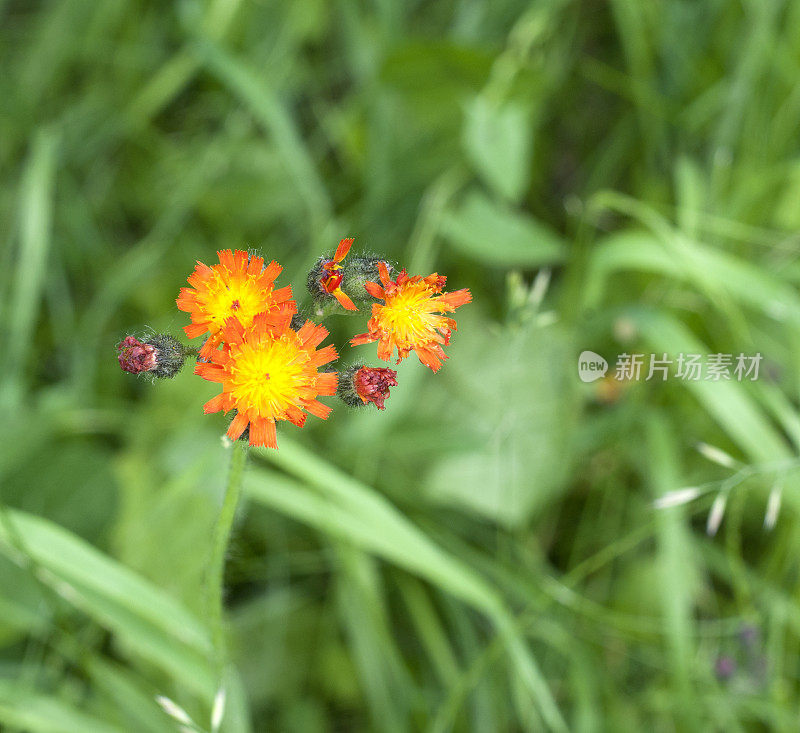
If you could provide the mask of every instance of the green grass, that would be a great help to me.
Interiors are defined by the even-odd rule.
[[[0,729],[16,733],[169,732],[179,728],[155,698],[172,700],[205,732],[220,688],[225,690],[224,733],[272,731],[795,730],[800,688],[800,599],[798,592],[800,437],[800,4],[792,0],[613,2],[242,2],[11,2],[0,2],[0,337]],[[345,236],[419,274],[445,273],[451,288],[470,287],[475,302],[460,309],[448,361],[436,376],[412,358],[402,363],[385,412],[336,407],[328,420],[279,429],[279,451],[251,450],[224,573],[225,643],[221,645],[206,579],[231,456],[220,440],[226,421],[201,409],[217,388],[186,370],[173,380],[152,384],[119,371],[114,347],[125,335],[153,330],[183,336],[174,298],[198,259],[209,263],[221,248],[254,248],[281,262],[299,300],[309,266]],[[585,348],[614,361],[618,353],[763,353],[758,382],[654,381],[580,383],[575,362]],[[358,357],[375,363],[374,346],[347,347],[367,317],[326,319],[345,366]],[[654,509],[654,499],[686,486],[701,487],[698,498],[679,507]],[[706,533],[707,515],[718,495],[727,498],[719,531]],[[765,511],[779,486],[782,504],[774,529],[764,529]],[[733,469],[704,451],[703,442],[734,458]],[[737,663],[729,680],[715,673],[720,659]]]

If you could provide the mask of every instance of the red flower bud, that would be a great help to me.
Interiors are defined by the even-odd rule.
[[[388,368],[372,367],[355,364],[340,374],[339,383],[337,394],[347,405],[354,407],[361,407],[370,402],[374,403],[378,409],[385,410],[384,401],[390,397],[389,387],[398,386],[396,371]]]
[[[356,393],[365,404],[368,400],[374,403],[378,409],[384,409],[384,401],[390,397],[389,387],[398,385],[396,371],[389,368],[370,367],[364,366],[357,370],[353,378],[353,382]]]
[[[140,342],[132,336],[127,336],[117,347],[119,352],[118,357],[119,363],[122,370],[134,374],[150,371],[156,369],[156,348],[152,344]]]
[[[148,342],[141,342],[132,336],[128,336],[117,346],[119,363],[122,370],[133,374],[148,373],[155,377],[166,378],[173,377],[183,366],[186,356],[186,349],[174,338],[165,334],[154,335]]]

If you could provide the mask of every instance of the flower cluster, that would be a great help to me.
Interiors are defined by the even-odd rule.
[[[182,367],[188,355],[196,357],[195,375],[219,384],[222,391],[205,404],[204,413],[225,412],[233,415],[226,434],[231,440],[246,438],[251,445],[277,448],[276,422],[288,421],[301,428],[309,414],[326,420],[332,409],[317,398],[336,395],[349,406],[358,407],[371,403],[383,411],[390,387],[398,386],[396,370],[358,363],[337,373],[330,365],[339,358],[334,345],[321,346],[329,330],[300,314],[290,286],[275,287],[282,268],[278,263],[241,250],[217,252],[219,263],[209,266],[199,261],[176,301],[178,308],[189,314],[191,323],[183,328],[189,339],[205,337],[199,348],[186,347],[171,336],[160,333],[143,342],[129,335],[117,346],[120,366],[124,371],[156,377],[173,377]],[[444,315],[471,301],[469,289],[443,293],[446,278],[435,273],[426,277],[408,275],[404,268],[392,280],[390,261],[372,254],[347,258],[354,240],[342,238],[333,256],[321,256],[309,274],[307,284],[312,301],[308,312],[319,320],[333,313],[359,312],[359,306],[372,306],[367,332],[351,339],[352,346],[378,341],[377,356],[387,362],[396,350],[398,363],[414,351],[422,363],[436,372],[447,357],[442,347],[448,344],[456,321]]]

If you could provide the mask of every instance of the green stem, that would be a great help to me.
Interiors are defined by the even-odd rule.
[[[235,441],[232,449],[230,469],[222,506],[213,534],[205,590],[206,614],[212,633],[213,648],[219,667],[223,665],[225,656],[224,641],[223,608],[225,558],[236,511],[242,491],[242,481],[247,453],[247,444],[243,441]]]

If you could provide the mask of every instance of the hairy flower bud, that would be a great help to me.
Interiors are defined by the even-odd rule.
[[[365,289],[366,283],[378,278],[378,263],[383,262],[391,270],[391,266],[386,260],[375,255],[363,255],[346,258],[352,243],[353,239],[342,239],[333,256],[323,256],[315,264],[308,276],[307,286],[319,315],[330,309],[336,309],[336,301],[344,309],[350,311],[358,311],[358,305],[371,303],[375,300]]]
[[[365,405],[369,402],[374,403],[379,410],[385,409],[384,401],[390,397],[389,388],[398,385],[396,371],[389,368],[365,366],[357,363],[339,374],[339,385],[337,394],[347,405],[357,407]]]
[[[128,336],[117,346],[119,363],[122,370],[134,374],[147,373],[154,377],[161,378],[172,378],[179,372],[183,365],[186,357],[186,349],[181,343],[171,336],[164,334],[158,334],[143,342],[132,336]]]

